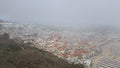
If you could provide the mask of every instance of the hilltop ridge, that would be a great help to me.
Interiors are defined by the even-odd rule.
[[[3,35],[0,35],[0,68],[84,68],[84,66],[80,64],[81,65],[77,64],[77,65],[67,63],[66,61],[59,58],[51,53],[48,52],[40,49],[38,49],[34,47],[29,46],[25,44],[23,44],[21,40],[16,40],[10,39],[8,34],[4,33]]]

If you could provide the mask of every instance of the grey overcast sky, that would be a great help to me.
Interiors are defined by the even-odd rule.
[[[112,25],[119,26],[120,24],[120,0],[0,0],[0,17],[1,19],[5,19],[14,21],[19,22],[26,22],[41,23],[63,25],[95,25]]]

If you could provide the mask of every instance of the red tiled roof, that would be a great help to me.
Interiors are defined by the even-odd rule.
[[[78,50],[80,51],[75,51],[73,55],[76,56],[80,56],[86,53],[88,53],[88,51],[84,50]]]
[[[57,49],[62,51],[63,49],[64,51],[67,46],[60,46],[62,47],[58,47]]]
[[[68,56],[72,55],[69,53],[64,53],[63,56],[64,58],[68,58]]]

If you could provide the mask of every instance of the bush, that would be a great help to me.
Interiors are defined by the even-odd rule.
[[[2,39],[8,39],[9,37],[10,36],[6,33],[5,32],[2,36],[1,34]]]

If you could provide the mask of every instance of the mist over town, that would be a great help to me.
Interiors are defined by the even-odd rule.
[[[111,0],[102,0],[98,1],[94,0],[90,0],[85,1],[79,0],[72,1],[74,0],[48,0],[42,1],[44,0],[22,0],[18,1],[14,0],[1,0],[0,3],[0,68],[120,68],[120,8],[119,10],[120,5],[120,1],[116,0],[115,1]]]

